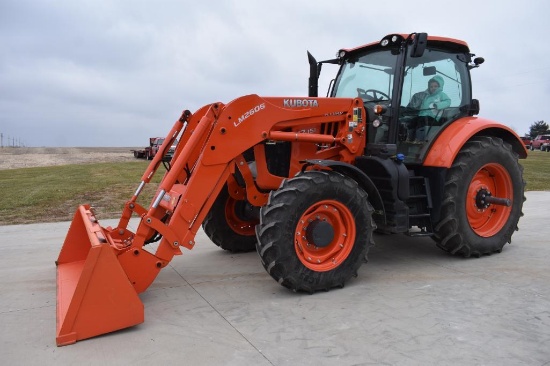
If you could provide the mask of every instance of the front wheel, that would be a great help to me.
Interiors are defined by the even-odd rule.
[[[525,183],[522,176],[523,169],[510,145],[495,137],[479,137],[466,143],[459,153],[447,174],[444,191],[444,199],[442,204],[441,219],[435,226],[435,239],[441,249],[454,254],[460,254],[467,257],[500,252],[505,244],[511,242],[511,237],[517,226],[519,219],[523,214],[524,190]]]
[[[258,221],[253,208],[247,201],[234,199],[230,196],[226,185],[219,194],[202,225],[204,231],[214,244],[225,250],[233,252],[247,252],[255,250],[256,244],[255,227]]]
[[[257,250],[266,271],[280,284],[294,291],[304,291],[312,293],[319,290],[328,290],[334,287],[342,287],[349,278],[355,276],[373,242],[372,235],[375,226],[372,219],[372,208],[367,200],[367,194],[353,180],[335,172],[308,171],[285,181],[278,190],[271,193],[267,205],[260,210],[260,224],[256,227],[257,239]]]

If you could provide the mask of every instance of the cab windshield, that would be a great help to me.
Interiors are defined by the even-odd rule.
[[[334,88],[332,92],[332,97],[349,97],[353,98],[360,97],[366,102],[373,102],[388,101],[392,98],[392,93],[395,69],[397,58],[390,49],[386,49],[371,52],[354,58],[349,58],[342,67],[340,72],[335,82]]]

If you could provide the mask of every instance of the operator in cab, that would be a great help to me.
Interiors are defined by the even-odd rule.
[[[409,129],[407,141],[414,141],[416,138],[415,133],[416,129],[425,125],[425,118],[420,117],[430,117],[437,120],[441,117],[441,111],[450,106],[451,102],[450,98],[443,92],[444,81],[442,77],[437,75],[428,80],[428,88],[425,90],[414,94],[411,99],[407,107],[412,109],[419,110],[418,117],[411,120],[408,127]]]

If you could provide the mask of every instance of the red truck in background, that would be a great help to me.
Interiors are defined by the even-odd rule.
[[[150,141],[149,146],[141,150],[131,150],[133,153],[135,158],[144,158],[148,160],[152,160],[159,151],[161,146],[166,138],[163,137],[152,137],[148,140]],[[170,161],[174,153],[177,144],[177,140],[175,140],[174,145],[170,147],[168,151],[163,158],[163,161]]]
[[[538,149],[549,152],[550,150],[550,134],[545,134],[541,135],[536,136],[536,138],[531,141],[530,148],[531,151]]]

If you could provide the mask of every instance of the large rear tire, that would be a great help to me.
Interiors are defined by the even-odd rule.
[[[229,194],[226,185],[220,193],[206,217],[202,225],[204,231],[214,244],[225,250],[233,252],[247,252],[255,250],[256,244],[255,226],[260,221],[251,215],[253,209],[246,201],[233,199]]]
[[[447,174],[441,215],[442,219],[435,225],[435,239],[438,246],[445,251],[467,257],[500,252],[506,243],[510,243],[513,232],[518,230],[517,224],[522,215],[522,207],[525,200],[524,191],[523,169],[510,145],[495,137],[477,137],[464,145]],[[510,206],[486,202],[488,196],[510,200]]]
[[[256,228],[258,241],[257,248],[262,264],[268,273],[280,284],[294,291],[303,291],[311,293],[320,290],[328,290],[334,287],[343,287],[345,282],[353,276],[357,276],[357,270],[365,259],[369,248],[373,243],[372,234],[375,227],[372,217],[372,208],[367,199],[367,194],[353,180],[335,172],[308,171],[284,182],[278,190],[271,193],[267,205],[260,210],[260,223]]]

